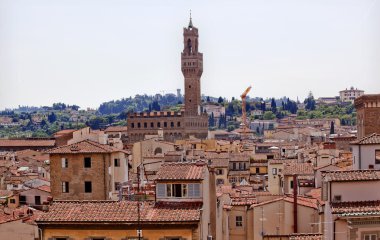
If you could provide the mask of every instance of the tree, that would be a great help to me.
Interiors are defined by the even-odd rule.
[[[275,114],[277,112],[277,108],[276,103],[274,98],[272,98],[271,103],[271,111]]]
[[[160,111],[161,109],[160,105],[159,105],[158,101],[153,101],[152,106],[152,110],[155,111]]]
[[[57,118],[54,112],[51,112],[48,116],[48,120],[50,123],[54,123],[55,122]]]
[[[209,104],[210,100],[210,97],[208,95],[206,100]]]
[[[224,102],[223,98],[221,96],[218,98],[218,102],[219,104]]]
[[[266,111],[263,116],[263,119],[266,120],[271,120],[275,119],[276,116],[275,115],[272,111]]]
[[[214,115],[212,111],[211,114],[209,117],[209,127],[214,127],[215,124]]]
[[[331,121],[330,130],[330,135],[335,133],[334,126],[334,121]]]
[[[309,93],[308,97],[304,100],[305,108],[305,109],[310,110],[315,110],[316,107],[314,106],[316,105],[312,92],[309,92]]]

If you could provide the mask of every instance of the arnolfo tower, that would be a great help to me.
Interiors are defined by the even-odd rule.
[[[191,18],[188,27],[184,29],[184,48],[181,54],[181,67],[184,78],[184,90],[185,94],[184,99],[185,110],[180,112],[171,112],[167,111],[153,112],[129,113],[127,118],[128,126],[128,134],[129,142],[131,143],[143,140],[148,135],[155,135],[162,130],[163,138],[167,141],[173,141],[190,137],[191,136],[202,139],[207,138],[208,132],[208,115],[202,111],[201,102],[201,87],[200,80],[203,70],[203,57],[202,53],[198,52],[198,29],[193,26]]]
[[[190,19],[188,27],[184,29],[183,34],[184,40],[183,42],[184,46],[183,51],[181,54],[181,69],[184,76],[184,90],[185,94],[184,98],[185,110],[185,135],[190,136],[192,135],[199,138],[206,138],[208,131],[208,119],[207,114],[203,112],[201,105],[201,78],[203,71],[203,54],[199,52],[199,44],[198,37],[199,39],[198,29],[194,27],[190,15]]]

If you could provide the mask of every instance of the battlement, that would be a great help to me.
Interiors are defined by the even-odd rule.
[[[150,118],[167,117],[179,117],[184,115],[184,111],[179,112],[169,111],[156,111],[152,112],[138,112],[130,113],[128,114],[128,118]]]

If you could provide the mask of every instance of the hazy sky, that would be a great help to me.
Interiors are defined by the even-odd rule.
[[[105,101],[142,94],[167,93],[183,87],[183,78],[180,68],[180,53],[182,49],[182,28],[188,24],[190,8],[192,10],[193,22],[200,32],[200,50],[204,55],[204,72],[202,78],[202,94],[214,96],[237,97],[251,84],[251,97],[277,97],[288,96],[294,99],[298,96],[302,101],[310,90],[316,96],[337,96],[339,91],[352,85],[371,93],[380,93],[380,0],[288,0],[236,1],[142,0],[135,1],[117,0],[0,0],[0,109],[15,107],[19,105],[50,105],[54,102],[77,104],[82,107],[97,107]]]

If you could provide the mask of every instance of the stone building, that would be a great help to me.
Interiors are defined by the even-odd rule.
[[[207,113],[202,112],[201,101],[201,85],[200,80],[203,70],[203,54],[198,51],[198,37],[199,39],[198,29],[194,27],[191,18],[188,27],[184,29],[183,38],[184,36],[184,48],[181,54],[181,69],[184,76],[184,87],[185,93],[184,100],[185,110],[180,112],[162,112],[134,113],[128,114],[128,130],[129,142],[131,143],[143,140],[146,135],[156,135],[158,130],[162,129],[164,140],[169,141],[173,141],[194,136],[198,138],[206,138],[208,133],[208,120]]]
[[[357,111],[357,131],[358,129],[357,138],[359,139],[363,138],[363,137],[373,133],[380,133],[380,94],[367,94],[355,99],[355,107]]]
[[[365,94],[363,90],[359,90],[356,88],[352,87],[349,89],[346,88],[346,89],[339,92],[341,102],[349,102],[353,103],[355,99]]]
[[[80,142],[55,148],[47,152],[50,154],[50,168],[52,177],[51,180],[51,193],[54,199],[65,200],[100,200],[117,199],[120,184],[128,180],[128,170],[127,161],[123,150],[117,149],[108,145],[100,144],[89,140],[85,140]]]

